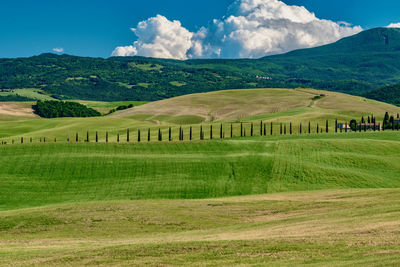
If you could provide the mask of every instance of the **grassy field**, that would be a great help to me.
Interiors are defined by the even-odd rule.
[[[0,212],[0,265],[6,266],[188,266],[290,266],[398,266],[400,262],[399,220],[400,212],[400,189],[368,189],[364,190],[334,190],[199,200],[148,200],[93,202],[50,206]]]
[[[84,143],[34,144],[0,146],[1,160],[0,186],[3,192],[0,196],[0,210],[12,209],[60,203],[87,201],[125,199],[172,199],[205,198],[308,190],[354,188],[400,188],[400,165],[396,164],[400,159],[400,132],[376,133],[328,134],[301,136],[271,137],[261,137],[197,142],[134,144],[129,145]]]
[[[13,145],[0,146],[0,189],[0,266],[75,266],[80,265],[99,266],[180,266],[190,264],[194,266],[270,265],[283,266],[293,265],[336,266],[397,266],[400,262],[399,220],[400,206],[400,132],[322,134],[318,135],[260,137],[208,141],[136,144],[57,143]]]

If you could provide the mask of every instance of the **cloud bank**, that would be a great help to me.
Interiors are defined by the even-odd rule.
[[[400,23],[391,23],[391,24],[386,27],[388,28],[400,28]]]
[[[64,52],[64,48],[53,48],[53,51],[57,53],[63,53]]]
[[[317,18],[315,14],[300,6],[290,6],[278,0],[235,0],[228,8],[227,13],[220,19],[215,19],[195,33],[191,32],[182,26],[179,21],[171,21],[160,15],[141,22],[132,30],[138,39],[131,46],[118,47],[113,51],[112,56],[140,56],[177,59],[183,60],[193,58],[258,58],[268,55],[282,53],[297,49],[313,47],[333,42],[345,37],[359,33],[363,29],[359,26],[353,26],[345,22],[335,22]]]

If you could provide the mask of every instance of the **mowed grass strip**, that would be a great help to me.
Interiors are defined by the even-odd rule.
[[[301,265],[322,266],[398,266],[400,262],[399,220],[400,212],[400,189],[353,189],[290,193],[198,200],[144,200],[93,202],[42,207],[0,212],[0,265],[25,266],[171,266],[227,266],[240,265],[297,266]]]
[[[79,202],[103,200],[166,199],[192,199],[308,190],[350,188],[400,188],[400,152],[399,132],[381,132],[343,135],[337,134],[312,135],[306,136],[264,137],[208,141],[137,144],[100,144],[90,143],[15,145],[0,146],[1,161],[0,186],[2,190],[0,197],[0,209],[5,210],[61,203]]]

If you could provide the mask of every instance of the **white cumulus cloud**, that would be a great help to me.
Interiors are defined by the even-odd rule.
[[[345,37],[358,33],[363,29],[359,26],[353,26],[344,22],[335,22],[318,18],[304,7],[288,5],[278,0],[235,0],[229,7],[227,13],[220,19],[215,19],[198,31],[193,33],[184,28],[179,21],[171,21],[160,15],[139,23],[133,31],[137,37],[137,41],[130,46],[116,48],[113,53],[114,56],[129,56],[136,55],[152,57],[181,59],[194,58],[257,58],[273,54],[283,53],[296,49],[313,47],[333,42]]]
[[[64,48],[53,48],[53,51],[57,53],[63,53],[64,52]]]
[[[186,54],[192,45],[192,41],[191,41],[193,34],[183,27],[179,21],[170,21],[163,16],[157,14],[157,16],[141,22],[136,26],[138,27],[132,29],[138,39],[132,46],[121,47],[117,47],[112,54],[115,56],[132,56],[137,55],[149,57],[180,59],[188,59]]]
[[[400,23],[391,23],[391,24],[386,27],[388,28],[400,28]]]

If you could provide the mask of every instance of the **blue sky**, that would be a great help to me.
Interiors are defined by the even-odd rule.
[[[198,1],[176,0],[149,0],[145,1],[133,0],[30,0],[2,0],[0,6],[0,57],[23,57],[35,55],[46,52],[52,52],[53,48],[59,47],[64,49],[65,53],[82,56],[103,57],[108,57],[117,46],[126,46],[132,44],[136,37],[129,28],[135,27],[139,22],[160,14],[171,20],[179,20],[186,29],[195,33],[201,26],[205,26],[213,19],[220,19],[226,12],[228,6],[234,0],[206,0]],[[345,21],[356,25],[360,25],[365,29],[387,25],[391,23],[400,22],[400,0],[337,0],[333,1],[315,0],[285,0],[284,2],[291,5],[303,5],[310,11],[315,13],[318,18],[336,21]]]

